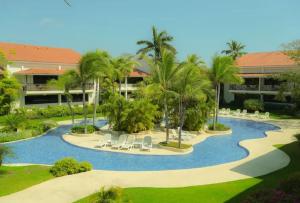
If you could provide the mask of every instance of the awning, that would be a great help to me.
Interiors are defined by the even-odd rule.
[[[15,74],[22,75],[61,75],[67,70],[65,69],[57,69],[51,68],[53,69],[49,68],[31,68],[29,69],[23,70],[16,72],[15,73]]]

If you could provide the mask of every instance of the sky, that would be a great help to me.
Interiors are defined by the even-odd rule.
[[[300,38],[300,0],[68,0],[73,5],[69,8],[62,0],[0,0],[0,41],[12,42],[47,46],[72,48],[82,53],[98,49],[109,51],[114,56],[125,54],[135,54],[139,47],[136,42],[142,39],[151,40],[151,28],[154,24],[159,30],[165,30],[174,37],[173,44],[177,50],[180,61],[190,54],[197,54],[209,63],[212,57],[226,48],[226,41],[236,40],[246,45],[246,52],[255,52],[279,50],[281,44]]]

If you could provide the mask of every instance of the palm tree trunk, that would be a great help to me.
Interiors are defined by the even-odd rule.
[[[95,94],[94,99],[93,114],[93,123],[94,127],[96,123],[96,114],[98,102],[97,103],[98,99],[98,95],[99,83],[99,78],[97,78],[96,81]]]
[[[67,93],[65,93],[65,95],[67,99],[67,104],[71,114],[72,120],[72,126],[74,126],[75,120],[74,112],[72,106],[72,100],[70,94],[69,96],[69,92]]]
[[[216,123],[218,123],[218,118],[219,110],[220,96],[220,83],[218,83],[218,87],[217,90],[218,88],[217,100],[217,104],[216,119]]]
[[[121,80],[119,80],[119,94],[121,97],[121,87],[122,85]]]
[[[178,147],[180,150],[181,146],[182,131],[183,121],[182,123],[183,118],[182,109],[182,100],[180,96],[179,101],[179,125],[178,140]]]
[[[165,95],[164,102],[164,107],[165,121],[166,135],[166,142],[170,141],[169,140],[169,123],[168,112],[167,99]]]
[[[216,85],[215,88],[215,106],[214,111],[213,126],[213,130],[217,129],[216,128],[217,116],[217,102],[218,98],[217,100],[218,94],[218,85]]]
[[[127,82],[127,77],[125,77],[125,97],[127,101],[128,99],[128,89],[127,91],[128,86],[127,88],[128,82],[127,84],[128,80]]]
[[[86,89],[85,82],[82,86],[83,98],[83,107],[84,123],[84,133],[87,134],[87,113],[86,109],[87,111],[86,106],[86,94],[85,96]]]

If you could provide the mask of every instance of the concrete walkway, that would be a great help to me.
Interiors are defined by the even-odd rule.
[[[7,203],[15,203],[19,202],[26,203],[33,203],[37,202],[50,203],[65,203],[72,202],[98,191],[101,186],[108,186],[115,185],[123,187],[180,187],[196,185],[201,185],[238,180],[264,175],[289,165],[290,158],[283,152],[272,146],[275,144],[287,144],[295,141],[294,134],[300,131],[300,124],[299,120],[284,121],[276,121],[276,124],[284,128],[280,130],[267,132],[267,138],[247,140],[240,143],[243,147],[248,149],[250,153],[245,159],[220,165],[195,169],[181,170],[145,172],[125,172],[103,171],[93,171],[54,179],[34,186],[19,192],[6,196],[0,198],[0,202]]]

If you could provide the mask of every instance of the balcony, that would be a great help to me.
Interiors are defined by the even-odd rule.
[[[127,92],[128,91],[132,91],[137,90],[138,86],[137,84],[127,84]],[[125,91],[126,89],[126,85],[124,84],[122,84],[121,87],[121,91]]]
[[[230,85],[229,91],[230,90],[237,90],[241,91],[239,90],[250,91],[259,91],[259,85]]]
[[[46,84],[24,84],[23,86],[23,90],[24,92],[33,91],[62,91],[55,87],[50,86]],[[86,85],[86,90],[93,90],[94,86],[94,84],[93,83],[89,83],[87,84]],[[79,87],[73,88],[71,89],[73,90],[81,90],[81,87],[77,86]]]

